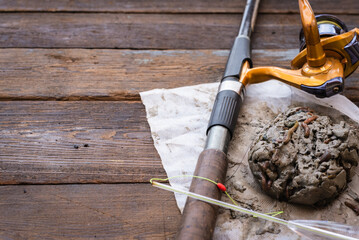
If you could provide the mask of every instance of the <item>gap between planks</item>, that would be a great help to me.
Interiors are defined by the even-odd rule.
[[[225,1],[211,0],[200,0],[194,1],[190,0],[174,1],[154,0],[140,1],[142,0],[132,1],[115,1],[107,0],[99,1],[93,0],[85,1],[77,0],[73,1],[67,0],[63,1],[49,0],[46,1],[40,0],[30,2],[25,0],[10,1],[2,0],[0,6],[0,12],[88,12],[123,13],[169,13],[173,14],[180,13],[241,13],[244,9],[246,0],[230,0]],[[342,14],[359,14],[359,6],[358,1],[352,0],[342,0],[339,8],[336,1],[318,0],[310,0],[312,7],[317,14],[321,13]],[[260,2],[259,13],[299,13],[298,9],[298,5],[296,1],[287,1],[268,0]]]

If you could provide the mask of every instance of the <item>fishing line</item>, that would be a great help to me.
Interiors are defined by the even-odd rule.
[[[234,205],[239,206],[239,205],[229,194],[224,184],[220,183],[217,182],[208,178],[203,177],[199,176],[191,175],[177,175],[179,176],[174,176],[163,179],[161,178],[154,178],[150,179],[150,183],[155,186],[156,186],[156,182],[153,181],[165,182],[170,181],[168,180],[185,177],[195,178],[203,180],[210,182],[214,184],[218,187],[218,189],[225,193],[227,197],[231,200]],[[274,212],[264,213],[264,214],[272,216],[276,216],[283,213],[283,211],[278,211]],[[256,216],[252,215],[254,216],[252,217],[258,217]]]
[[[221,201],[198,194],[170,186],[162,183],[156,182],[156,177],[150,180],[152,185],[161,189],[169,191],[176,193],[183,194],[196,199],[215,205],[225,208],[244,213],[260,218],[283,225],[287,227],[299,235],[306,237],[310,239],[327,239],[334,240],[338,239],[351,240],[359,239],[359,226],[351,226],[334,222],[329,221],[307,220],[286,220],[252,210],[241,207],[240,206]],[[197,178],[209,181],[215,184],[217,183],[215,181],[197,176],[191,176]],[[166,179],[159,179],[166,181],[172,178],[168,178]],[[175,176],[174,178],[183,176]],[[187,176],[191,175],[184,175]]]

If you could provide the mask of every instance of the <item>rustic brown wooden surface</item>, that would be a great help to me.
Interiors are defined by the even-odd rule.
[[[152,188],[147,182],[152,177],[164,177],[165,173],[152,141],[143,106],[139,98],[139,92],[157,88],[169,88],[216,81],[221,77],[228,52],[238,28],[245,1],[241,0],[220,1],[216,0],[151,0],[117,1],[73,0],[57,1],[53,0],[13,1],[0,0],[0,186],[0,232],[0,239],[172,239],[179,226],[180,216],[172,194]],[[288,67],[293,56],[297,53],[300,24],[297,1],[266,0],[261,3],[257,24],[252,37],[254,61],[256,66],[272,64],[277,66]],[[313,9],[318,13],[331,13],[340,15],[350,28],[359,26],[359,1],[353,0],[334,1],[312,0]],[[359,105],[359,75],[358,71],[346,80],[345,95]]]
[[[157,88],[171,88],[216,81],[221,78],[227,58],[229,50],[143,50],[135,51],[131,50],[85,49],[0,49],[0,78],[4,80],[0,82],[0,100],[133,100],[140,101],[139,92]],[[254,49],[253,54],[254,66],[272,65],[286,68],[290,68],[290,62],[298,53],[298,49],[270,49],[266,50]],[[355,102],[359,103],[359,89],[356,83],[359,78],[359,71],[346,80],[346,88],[345,95]]]
[[[100,48],[165,49],[229,49],[237,33],[242,14],[120,14],[86,13],[77,14],[73,13],[2,13],[0,17],[0,22],[2,26],[2,31],[0,37],[0,48],[16,47],[39,48]],[[275,48],[286,49],[299,47],[298,36],[301,26],[299,14],[262,14],[258,19],[253,35],[252,47],[256,49],[268,49]],[[341,19],[351,28],[359,24],[359,15],[342,15]]]
[[[180,221],[180,215],[173,194],[142,184],[92,184],[88,185],[32,185],[0,186],[0,239],[4,240],[13,239],[164,239],[173,238]]]
[[[32,184],[63,183],[109,183],[132,182],[148,182],[151,177],[157,176],[162,177],[166,176],[161,164],[160,159],[154,148],[143,105],[139,102],[111,102],[95,101],[91,102],[55,101],[32,101],[2,101],[0,105],[0,171],[0,184],[16,184],[23,183]]]

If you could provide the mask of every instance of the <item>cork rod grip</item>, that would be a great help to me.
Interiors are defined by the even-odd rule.
[[[201,201],[190,198],[187,198],[187,201],[184,210],[180,227],[176,237],[177,240],[198,240],[211,239],[213,234],[218,211],[218,207]],[[227,166],[226,155],[222,151],[214,149],[206,149],[200,154],[194,175],[208,178],[214,180],[214,181],[223,183],[226,175]],[[221,193],[215,184],[199,179],[193,178],[190,189],[190,191],[220,200]]]

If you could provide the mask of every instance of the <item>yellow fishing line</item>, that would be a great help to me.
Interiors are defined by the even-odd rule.
[[[223,184],[219,183],[216,182],[208,178],[203,177],[199,176],[191,175],[177,175],[179,176],[175,176],[167,178],[152,178],[150,179],[150,183],[153,184],[153,181],[165,182],[168,181],[172,179],[184,177],[190,177],[208,181],[216,185],[217,185],[218,188],[223,191],[232,202],[234,205],[239,206],[237,202],[232,198],[226,190],[225,186]],[[263,213],[271,216],[273,216],[273,217],[283,213],[283,211],[276,211],[278,212]],[[222,190],[222,185],[225,188],[223,189]],[[257,217],[255,216],[253,215],[253,217]]]

